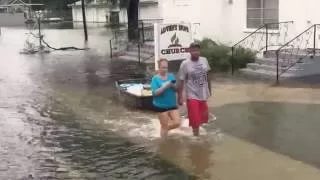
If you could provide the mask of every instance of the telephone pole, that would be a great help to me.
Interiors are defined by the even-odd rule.
[[[83,23],[84,30],[85,40],[87,43],[88,39],[87,27],[86,20],[85,8],[85,4],[84,0],[81,0],[82,11]]]

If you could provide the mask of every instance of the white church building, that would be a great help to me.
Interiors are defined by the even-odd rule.
[[[178,22],[182,21],[191,23],[196,34],[196,39],[201,39],[204,37],[208,37],[221,42],[229,44],[235,43],[258,28],[265,23],[278,22],[293,21],[293,25],[290,25],[290,31],[289,38],[301,32],[313,24],[320,23],[320,18],[317,9],[320,5],[320,0],[233,0],[151,0],[155,3],[147,8],[140,8],[140,19],[148,19],[152,18],[163,19],[163,22]],[[270,31],[276,33],[280,30],[274,26]]]
[[[154,36],[154,51],[155,59],[164,58],[171,60],[183,60],[188,54],[185,50],[191,41],[205,38],[209,38],[217,42],[230,46],[232,57],[235,57],[239,49],[244,48],[252,50],[258,59],[259,63],[254,63],[248,64],[247,69],[249,73],[257,73],[265,76],[270,75],[279,78],[280,74],[287,73],[283,76],[297,76],[319,74],[320,61],[317,61],[318,64],[307,63],[303,64],[303,59],[308,60],[311,54],[317,58],[320,54],[320,16],[317,10],[320,4],[320,0],[208,0],[139,0],[139,19],[143,21],[152,19],[161,21],[155,21]],[[299,64],[295,69],[290,68]],[[128,57],[123,57],[123,59],[129,59]],[[184,28],[184,25],[191,28]],[[305,71],[300,72],[301,69]]]
[[[94,0],[85,4],[86,19],[88,23],[109,23],[113,20],[111,20],[112,16],[117,17],[117,21],[120,23],[127,23],[127,13],[126,9],[117,7],[118,8],[110,8],[111,6],[110,4],[102,3],[102,2],[98,0]],[[80,0],[76,2],[68,5],[68,6],[72,8],[72,17],[74,22],[82,22],[82,13],[81,2]]]

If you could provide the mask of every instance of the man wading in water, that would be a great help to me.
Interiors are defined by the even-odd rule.
[[[192,127],[194,136],[199,136],[199,129],[202,124],[208,122],[208,114],[209,116],[207,101],[211,94],[211,89],[210,80],[208,80],[208,72],[210,71],[210,67],[206,58],[204,57],[200,57],[200,44],[192,43],[189,48],[189,52],[191,57],[187,59],[182,62],[180,67],[179,74],[180,83],[178,93],[178,100],[180,105],[183,105],[183,93],[184,87],[186,87],[185,91],[186,93],[189,124]]]

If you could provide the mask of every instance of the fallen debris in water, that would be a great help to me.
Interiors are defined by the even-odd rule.
[[[28,54],[45,53],[49,53],[51,52],[50,49],[55,51],[60,50],[64,51],[71,50],[89,50],[89,48],[78,48],[73,46],[67,47],[56,48],[51,46],[43,39],[43,35],[41,36],[37,36],[31,32],[27,34],[29,35],[27,38],[25,42],[25,46],[20,53],[21,54]],[[36,40],[34,39],[38,39],[40,38],[39,44],[41,45],[37,46],[36,45]],[[46,46],[44,46],[40,43],[42,43]],[[33,37],[33,39],[30,38]],[[32,39],[32,43],[31,41]]]
[[[23,48],[21,52],[20,50],[20,54],[29,54],[44,53],[50,53],[51,51],[47,49],[28,49],[24,48],[24,50]]]

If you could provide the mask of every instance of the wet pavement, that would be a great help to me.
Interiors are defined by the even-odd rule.
[[[249,180],[264,179],[299,180],[304,179],[315,180],[320,178],[320,166],[319,125],[320,89],[305,87],[274,87],[267,84],[219,77],[215,81],[215,95],[209,101],[211,113],[215,113],[218,118],[216,123],[211,122],[204,127],[206,132],[199,138],[193,138],[190,131],[174,131],[168,140],[159,139],[159,127],[155,114],[126,108],[117,99],[114,82],[127,68],[122,64],[108,60],[108,42],[111,32],[103,28],[90,28],[89,44],[84,44],[81,29],[44,29],[45,39],[54,47],[66,46],[89,47],[90,51],[62,51],[45,54],[25,55],[19,54],[24,42],[27,30],[19,28],[4,28],[0,37],[0,132],[2,136],[0,140],[0,179],[158,179],[200,179],[229,180],[244,179]],[[119,69],[118,74],[113,74],[115,69]]]

